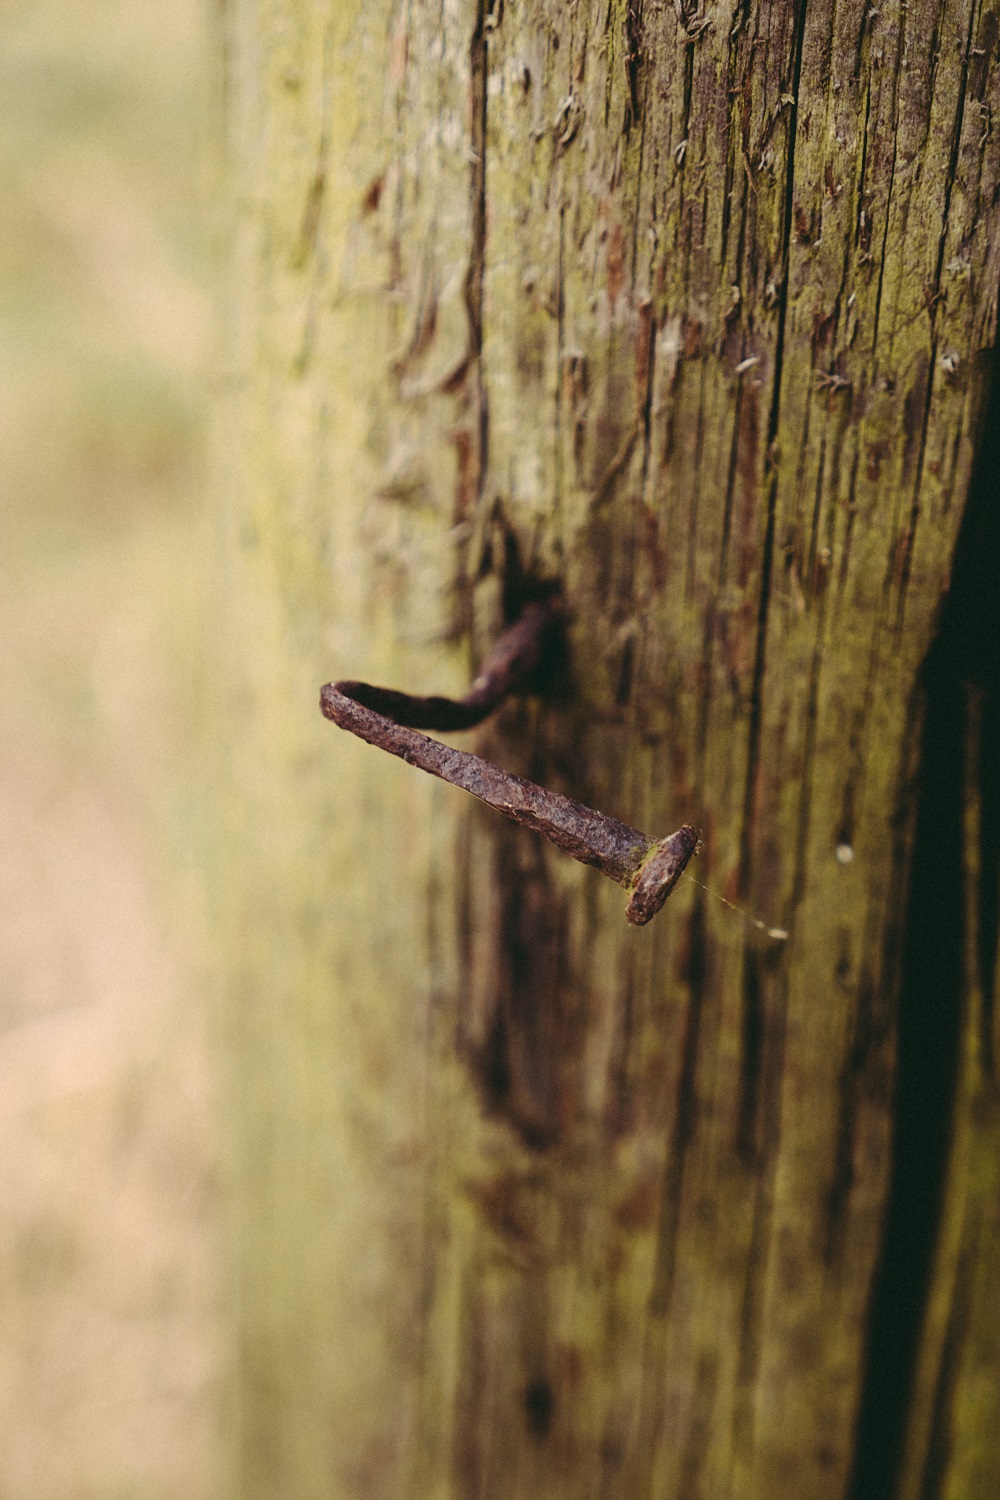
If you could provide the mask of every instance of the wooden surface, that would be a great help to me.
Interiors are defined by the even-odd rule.
[[[976,3],[694,6],[423,3],[319,6],[235,3],[224,14],[233,232],[217,455],[222,488],[223,831],[219,915],[231,1037],[238,1484],[241,1496],[874,1496],[967,1495],[997,1482],[997,1317],[989,1298],[996,1148],[990,949],[997,935],[990,678],[956,626],[928,661],[964,513],[995,328],[1000,241],[996,12]],[[690,882],[646,931],[628,931],[616,888],[321,721],[319,683],[348,674],[419,692],[464,689],[476,661],[525,599],[554,584],[569,610],[567,659],[546,699],[509,707],[472,742],[506,766],[659,834],[690,820],[705,832],[696,878],[791,937],[780,944]],[[988,476],[979,487],[976,558],[991,547]],[[973,613],[991,575],[980,564],[962,586]]]

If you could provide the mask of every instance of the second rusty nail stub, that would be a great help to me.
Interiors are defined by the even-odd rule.
[[[529,616],[527,612],[501,639],[465,699],[419,698],[361,683],[343,681],[323,686],[320,698],[322,713],[340,727],[435,776],[459,786],[512,821],[540,833],[579,862],[596,868],[631,892],[625,916],[632,925],[645,925],[659,911],[702,842],[696,829],[687,824],[660,841],[579,802],[506,772],[479,756],[449,747],[408,726],[415,720],[425,727],[458,728],[479,722],[536,665],[539,634],[548,621],[544,614]]]

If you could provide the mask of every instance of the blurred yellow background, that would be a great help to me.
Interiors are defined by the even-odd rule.
[[[218,1492],[220,1350],[217,1157],[205,1006],[200,700],[202,572],[208,547],[200,434],[210,327],[206,267],[207,12],[198,0],[7,0],[0,17],[0,615],[0,1113],[0,1431],[0,1493],[8,1500],[207,1496]]]

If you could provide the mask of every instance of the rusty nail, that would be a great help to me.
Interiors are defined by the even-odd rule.
[[[339,682],[323,686],[320,701],[323,714],[343,729],[427,772],[460,787],[511,820],[541,834],[576,859],[601,871],[631,892],[625,916],[632,925],[644,925],[659,911],[701,843],[697,830],[687,824],[660,841],[572,799],[511,774],[478,756],[449,747],[416,731],[413,720],[425,727],[452,729],[478,723],[536,664],[541,632],[551,615],[542,620],[525,612],[518,624],[505,634],[464,699],[418,698],[356,682]],[[529,606],[529,610],[546,610],[547,606]]]

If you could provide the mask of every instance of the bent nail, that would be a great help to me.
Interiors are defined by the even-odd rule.
[[[337,685],[344,695],[403,726],[449,732],[475,727],[493,712],[507,696],[524,689],[539,665],[547,637],[560,619],[558,605],[552,600],[527,604],[515,623],[502,634],[482,665],[468,692],[459,699],[440,696],[421,697],[361,682],[347,681]]]
[[[596,868],[631,892],[625,917],[634,925],[644,925],[659,911],[701,843],[697,830],[687,824],[659,841],[579,802],[510,774],[477,755],[456,750],[424,735],[371,706],[375,701],[386,707],[391,699],[404,699],[406,704],[452,703],[456,700],[423,700],[358,683],[340,682],[323,686],[320,699],[323,714],[343,729],[435,776],[463,788],[507,818],[542,835],[580,862]]]

